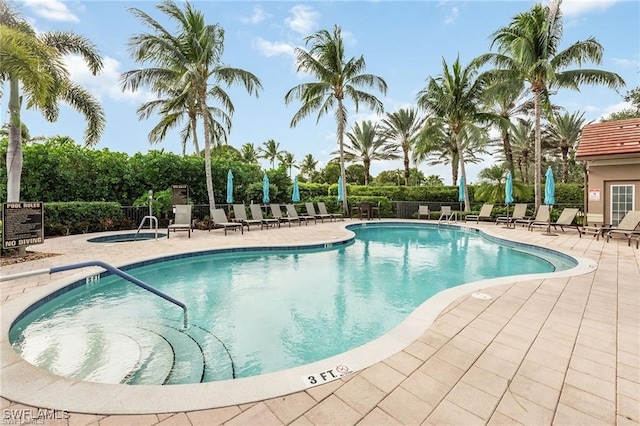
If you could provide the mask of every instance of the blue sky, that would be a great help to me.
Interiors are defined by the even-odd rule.
[[[204,13],[208,22],[220,24],[226,31],[224,61],[229,66],[242,68],[256,74],[264,87],[256,99],[237,87],[228,90],[236,109],[228,144],[238,148],[247,141],[259,146],[270,138],[280,143],[280,148],[293,153],[299,162],[309,152],[319,161],[319,168],[324,166],[336,148],[335,121],[329,114],[316,123],[316,116],[310,116],[291,129],[290,120],[301,105],[296,103],[285,106],[283,99],[289,89],[304,81],[304,77],[295,72],[294,47],[304,47],[304,37],[320,29],[331,29],[335,23],[341,27],[347,43],[346,57],[364,55],[367,66],[366,71],[384,78],[388,85],[387,95],[376,94],[384,103],[385,113],[415,105],[416,94],[425,86],[426,78],[441,73],[443,56],[450,64],[459,54],[462,64],[489,50],[491,33],[508,24],[513,16],[530,8],[534,1],[442,1],[261,1],[194,1],[196,8]],[[90,75],[81,61],[73,57],[67,59],[71,77],[98,97],[106,113],[107,127],[97,148],[132,153],[163,148],[167,151],[181,152],[178,135],[169,135],[161,145],[150,145],[146,135],[157,122],[153,119],[138,121],[135,111],[141,102],[154,98],[148,91],[122,92],[118,82],[120,73],[140,67],[130,59],[126,44],[132,35],[149,31],[127,9],[133,7],[139,8],[164,24],[168,29],[172,27],[157,10],[155,1],[98,1],[22,0],[17,3],[22,13],[38,31],[69,30],[86,36],[95,43],[104,59],[105,70],[96,78]],[[564,20],[563,49],[573,42],[594,36],[605,48],[602,64],[588,66],[616,72],[625,79],[628,87],[619,93],[603,87],[583,87],[581,92],[561,91],[552,99],[570,111],[582,110],[589,121],[625,107],[621,95],[640,84],[640,2],[612,0],[563,0]],[[23,112],[23,119],[33,136],[67,135],[82,144],[85,124],[81,115],[64,105],[57,123],[47,123],[38,112]],[[426,175],[439,174],[447,184],[451,183],[450,166],[429,166],[420,163],[419,167]],[[349,129],[356,120],[377,119],[371,111],[362,108],[356,115],[352,105],[348,105],[350,116]],[[397,162],[375,162],[372,166],[372,174],[402,166]],[[473,182],[481,169],[493,163],[488,156],[483,164],[468,166],[469,181]],[[5,111],[1,120],[6,123],[8,116]],[[6,97],[2,101],[2,107],[6,112]]]

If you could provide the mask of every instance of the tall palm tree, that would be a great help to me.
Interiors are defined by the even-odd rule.
[[[258,160],[260,157],[258,150],[255,147],[253,143],[246,143],[241,146],[240,153],[242,160],[248,163],[258,163]]]
[[[312,154],[307,154],[303,159],[300,165],[300,171],[302,174],[306,174],[308,182],[311,182],[314,174],[316,172],[316,168],[319,161],[315,159]]]
[[[554,115],[550,118],[545,140],[547,147],[560,153],[562,161],[562,182],[567,184],[569,175],[568,168],[568,164],[569,154],[575,149],[580,137],[581,132],[584,122],[584,114],[577,111],[571,114],[567,113]]]
[[[478,127],[478,123],[489,122],[496,119],[495,115],[483,112],[478,108],[485,86],[484,80],[477,77],[477,67],[473,63],[463,68],[458,57],[450,68],[443,57],[443,73],[434,78],[430,77],[425,88],[419,92],[417,100],[418,106],[426,110],[432,115],[427,121],[427,127],[437,127],[442,129],[441,134],[449,133],[456,146],[461,177],[464,181],[465,187],[465,211],[470,211],[470,206],[465,165],[465,147],[463,141],[465,136],[470,140],[486,139],[486,128]]]
[[[258,149],[261,154],[261,158],[266,159],[270,162],[272,170],[275,167],[275,161],[280,158],[284,151],[279,149],[280,143],[276,142],[272,138],[263,143],[263,147]]]
[[[21,107],[23,103],[34,109],[39,110],[48,121],[53,122],[57,120],[59,112],[59,102],[64,102],[85,116],[87,124],[84,135],[86,146],[96,145],[105,127],[105,118],[103,110],[96,98],[83,88],[70,80],[68,71],[63,61],[64,56],[70,54],[79,55],[85,62],[93,75],[99,74],[103,66],[102,59],[93,43],[86,38],[75,33],[57,31],[36,34],[32,26],[7,4],[6,0],[0,0],[0,78],[9,84],[9,141],[6,158],[7,164],[7,201],[11,202],[20,201],[20,184],[23,164]]]
[[[164,84],[171,86],[171,93],[177,93],[176,105],[184,105],[180,98],[189,104],[193,102],[199,109],[198,115],[203,123],[206,183],[211,217],[215,206],[211,168],[211,145],[224,140],[231,127],[230,119],[233,115],[234,105],[222,86],[228,88],[236,84],[241,84],[249,94],[258,96],[258,92],[262,87],[260,80],[253,74],[242,69],[229,67],[221,63],[224,50],[224,30],[219,24],[206,24],[204,15],[198,11],[188,2],[184,3],[184,11],[171,0],[166,0],[155,7],[172,22],[177,23],[177,29],[173,31],[168,30],[146,13],[136,8],[128,9],[145,24],[152,29],[153,33],[133,35],[129,42],[130,51],[135,61],[144,64],[150,63],[150,67],[129,71],[121,75],[122,89],[137,90],[139,86],[145,85],[156,91]],[[220,104],[220,108],[209,108],[210,99]],[[165,112],[175,112],[174,108],[168,108]]]
[[[356,123],[351,132],[346,133],[349,141],[344,147],[344,160],[348,162],[362,162],[364,169],[364,184],[369,185],[370,170],[371,162],[379,160],[393,160],[401,157],[396,150],[398,148],[388,141],[383,133],[379,129],[377,124],[374,124],[370,121],[363,121],[362,124]],[[331,156],[337,153],[332,151]]]
[[[533,121],[528,120],[520,120],[514,127],[511,132],[511,140],[515,164],[517,166],[523,183],[528,184],[530,183],[530,164],[535,155],[535,133]]]
[[[407,109],[401,109],[392,113],[387,113],[385,118],[381,121],[387,138],[395,141],[402,150],[403,154],[404,174],[405,187],[409,185],[410,165],[410,155],[415,144],[421,138],[421,131],[427,117],[419,117],[416,111],[412,107]]]
[[[284,152],[279,156],[279,160],[281,164],[285,166],[289,171],[289,177],[292,178],[292,169],[295,168],[299,168],[294,158],[294,154],[291,153],[286,151],[282,151]]]
[[[549,105],[549,88],[568,88],[577,90],[581,84],[603,84],[611,88],[623,87],[625,83],[622,78],[614,73],[592,69],[566,69],[574,64],[580,66],[585,62],[590,61],[598,65],[601,61],[603,48],[595,38],[591,37],[583,41],[579,41],[560,51],[559,46],[563,35],[562,16],[560,8],[562,0],[551,0],[546,6],[537,3],[529,11],[516,15],[508,26],[497,30],[493,35],[492,47],[497,44],[498,52],[485,54],[476,59],[478,64],[492,63],[498,68],[490,72],[498,79],[503,81],[526,82],[534,97],[535,129],[535,207],[539,207],[541,200],[541,127],[540,120],[542,105]]]
[[[303,104],[291,121],[291,127],[295,127],[301,120],[313,112],[318,111],[317,121],[331,110],[335,110],[337,126],[337,140],[340,153],[340,166],[343,185],[343,211],[348,212],[344,158],[344,137],[348,113],[344,100],[351,100],[354,104],[354,108],[357,113],[360,104],[364,104],[378,113],[383,113],[383,103],[374,96],[360,88],[375,88],[383,94],[387,92],[387,84],[383,79],[375,75],[362,73],[367,67],[363,56],[345,61],[344,42],[340,27],[335,25],[332,32],[321,30],[312,35],[305,38],[306,45],[310,45],[309,51],[299,48],[295,49],[297,67],[297,71],[307,73],[315,77],[317,81],[300,84],[289,90],[285,96],[285,103],[289,104],[296,99],[302,100]]]

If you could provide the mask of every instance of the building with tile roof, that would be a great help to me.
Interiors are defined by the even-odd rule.
[[[629,210],[640,210],[640,118],[615,121],[589,124],[583,127],[576,154],[576,160],[585,162],[587,169],[585,208],[589,224],[600,223],[616,225]]]

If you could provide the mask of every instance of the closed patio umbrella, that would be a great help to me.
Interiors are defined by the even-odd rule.
[[[233,203],[233,175],[231,170],[228,171],[227,182],[227,189],[226,202],[229,204]]]
[[[269,191],[269,179],[266,173],[265,172],[263,179],[263,198],[262,200],[265,204],[270,202]]]
[[[508,172],[506,177],[505,190],[505,201],[506,207],[507,225],[509,222],[509,205],[514,202],[513,195],[513,181],[512,177],[511,172]]]
[[[548,206],[549,212],[549,217],[548,222],[547,231],[544,235],[550,235],[554,236],[557,235],[550,232],[551,220],[550,216],[552,207],[555,203],[555,184],[553,172],[550,166],[545,174],[546,181],[545,182],[545,191],[544,204]]]
[[[459,180],[459,204],[460,202],[459,210],[462,211],[462,204],[465,200],[465,181],[463,177],[461,176]]]
[[[340,201],[338,202],[343,201],[343,188],[342,177],[339,177],[338,182],[338,187],[337,200]]]
[[[294,177],[293,185],[292,198],[292,202],[296,202],[296,203],[300,201],[299,185],[298,182],[297,177]]]

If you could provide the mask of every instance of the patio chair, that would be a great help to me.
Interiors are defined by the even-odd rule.
[[[172,223],[168,226],[167,231],[167,238],[169,238],[171,231],[188,231],[188,238],[190,238],[190,234],[192,226],[192,205],[176,205],[175,208],[176,208],[175,217]]]
[[[372,207],[371,203],[366,201],[363,201],[358,204],[358,214],[360,219],[364,219],[371,220],[372,218]]]
[[[339,220],[344,220],[344,218],[343,214],[339,213],[328,213],[325,203],[320,201],[320,202],[316,203],[318,204],[318,209],[320,214],[327,215],[327,214],[331,216],[333,220],[341,219]]]
[[[247,230],[250,231],[250,225],[259,225],[262,230],[265,224],[260,220],[252,219],[248,219],[246,213],[246,208],[244,204],[233,204],[234,218],[235,221],[240,223],[246,226]]]
[[[636,211],[631,211],[627,212],[623,218],[616,227],[612,227],[609,231],[606,232],[606,241],[608,242],[610,238],[617,235],[621,235],[627,238],[629,247],[631,245],[631,241],[632,237],[640,235],[640,230],[637,229],[640,224],[640,210]]]
[[[380,214],[381,208],[381,203],[380,201],[376,204],[372,204],[371,207],[371,216],[372,220],[377,214],[378,219],[381,220],[381,212]]]
[[[521,220],[527,218],[526,215],[528,204],[524,203],[515,204],[513,212],[511,216],[498,216],[496,219],[496,225],[499,223],[505,223],[508,227],[516,220]]]
[[[306,202],[305,205],[307,213],[307,216],[312,217],[316,219],[320,219],[323,224],[325,218],[331,220],[333,216],[327,213],[326,214],[318,213],[315,210],[314,204],[311,202]]]
[[[536,222],[543,222],[548,223],[550,216],[550,206],[544,205],[539,205],[538,209],[534,218],[527,218],[519,219],[512,221],[515,228],[515,224],[520,224],[528,227],[531,223]]]
[[[429,207],[426,205],[420,205],[418,211],[418,220],[420,220],[422,216],[426,216],[427,220],[431,219],[430,218],[430,214]]]
[[[441,206],[440,215],[438,222],[444,221],[448,222],[454,219],[454,212],[452,211],[451,206]]]
[[[611,228],[603,223],[603,214],[587,213],[586,217],[587,221],[587,225],[577,227],[579,234],[580,239],[584,235],[591,235],[598,240],[601,236],[604,237],[607,231]]]
[[[481,219],[485,219],[492,220],[492,216],[491,216],[493,208],[494,208],[494,204],[484,204],[478,214],[470,214],[465,216],[465,222],[469,220],[476,220],[476,224],[477,222],[478,224]]]
[[[306,215],[298,215],[298,213],[294,205],[292,204],[287,204],[285,205],[287,212],[287,216],[290,218],[296,219],[300,221],[300,225],[303,221],[307,227],[308,225],[308,221],[312,219],[313,219],[315,223],[317,223],[317,219],[315,217]]]
[[[224,233],[226,237],[228,228],[234,230],[240,229],[243,235],[244,224],[237,222],[230,222],[228,219],[226,214],[224,210],[219,208],[213,210],[213,228],[224,228]]]
[[[292,222],[297,222],[300,226],[302,222],[299,217],[294,217],[284,216],[282,212],[281,208],[279,204],[270,204],[270,208],[272,213],[272,216],[280,222],[284,223],[288,223],[290,228]]]
[[[271,226],[276,227],[274,226],[280,227],[280,221],[276,218],[263,218],[262,210],[259,204],[251,204],[250,209],[253,220],[260,220],[263,225],[267,227]]]
[[[564,208],[561,213],[559,217],[555,222],[541,221],[540,222],[536,221],[530,223],[528,228],[531,232],[534,226],[545,226],[552,225],[555,230],[559,226],[564,233],[564,227],[573,227],[578,228],[578,225],[572,223],[577,215],[579,209],[575,208]]]

